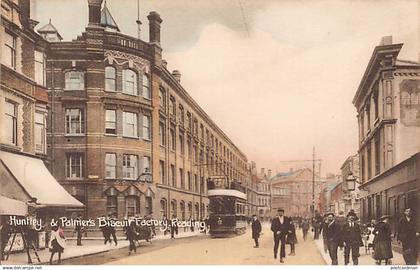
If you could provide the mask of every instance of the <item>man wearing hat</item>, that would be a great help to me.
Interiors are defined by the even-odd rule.
[[[404,210],[404,215],[399,222],[398,229],[398,239],[402,244],[403,256],[405,261],[407,265],[417,265],[418,247],[419,237],[419,233],[417,229],[415,221],[412,216],[412,212],[410,208]]]
[[[291,221],[288,217],[284,216],[284,209],[279,208],[277,212],[277,216],[272,220],[271,225],[271,230],[273,231],[274,235],[274,258],[277,259],[277,258],[279,243],[281,243],[280,254],[280,263],[284,263],[283,257],[284,259],[286,255],[285,248],[286,240],[286,236],[290,233],[291,233],[290,223]]]
[[[259,246],[259,244],[258,239],[259,239],[262,228],[261,229],[261,224],[257,216],[255,215],[253,215],[252,218],[252,227],[251,225],[252,231],[252,237],[254,240],[255,244],[254,248],[258,248]]]
[[[325,234],[327,242],[328,247],[328,251],[332,262],[331,264],[334,265],[338,265],[338,256],[337,254],[338,246],[342,246],[341,242],[341,226],[334,219],[334,214],[332,213],[328,213],[327,216],[327,224],[328,224],[325,229]]]

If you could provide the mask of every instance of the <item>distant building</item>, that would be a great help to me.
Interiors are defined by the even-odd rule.
[[[264,220],[268,220],[270,218],[271,212],[271,192],[270,188],[271,170],[268,170],[266,173],[264,168],[262,168],[260,174],[255,177],[255,180],[257,184],[256,190],[257,196],[257,210],[258,216]]]
[[[280,173],[271,178],[270,184],[272,197],[271,200],[271,209],[273,215],[279,207],[286,210],[286,215],[293,216],[305,216],[309,217],[313,214],[311,210],[313,197],[313,174],[311,169],[306,168],[295,171],[291,171],[287,173]],[[316,174],[314,184],[315,206],[315,210],[318,210],[318,198],[325,185],[325,180],[320,180]]]
[[[358,216],[360,213],[360,191],[358,187],[360,185],[356,183],[356,189],[353,191],[347,190],[346,179],[351,175],[359,176],[359,155],[355,155],[347,158],[341,167],[341,171],[343,186],[344,213],[348,213],[352,208]]]

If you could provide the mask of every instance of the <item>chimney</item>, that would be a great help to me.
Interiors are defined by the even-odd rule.
[[[270,170],[269,168],[267,176],[269,178],[271,178],[272,172],[271,168]]]
[[[149,14],[147,17],[149,21],[149,42],[160,46],[160,25],[162,22],[162,20],[157,12],[153,11],[149,13]]]
[[[100,25],[101,17],[101,7],[103,0],[88,0],[89,18],[89,25],[87,26],[98,26]]]
[[[162,66],[166,69],[167,69],[167,65],[168,63],[164,58],[162,61]]]
[[[392,45],[393,41],[392,40],[392,36],[386,36],[382,37],[380,44],[380,46]]]
[[[28,26],[28,24],[30,17],[30,1],[28,0],[19,0],[20,13],[22,21],[25,25],[26,26]]]
[[[178,83],[180,83],[181,77],[181,72],[180,74],[179,70],[173,70],[172,74],[174,78],[175,78]]]
[[[265,168],[261,168],[261,175],[264,176],[265,174]]]

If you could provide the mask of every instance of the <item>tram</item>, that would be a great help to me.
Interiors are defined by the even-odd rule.
[[[246,202],[247,198],[245,193],[235,189],[214,189],[208,190],[209,206],[209,215],[210,235],[213,237],[226,237],[245,233],[247,224],[245,210],[246,212]]]

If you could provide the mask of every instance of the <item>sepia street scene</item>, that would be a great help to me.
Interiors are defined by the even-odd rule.
[[[300,1],[282,0],[1,0],[0,45],[0,245],[1,265],[273,265],[418,265],[420,236],[420,2],[416,0],[304,0]]]

